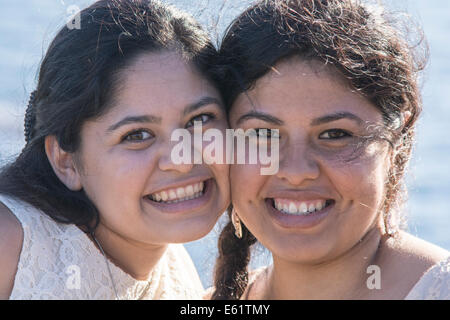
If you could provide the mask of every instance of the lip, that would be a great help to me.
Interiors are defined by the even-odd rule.
[[[273,206],[273,198],[266,198],[265,203],[268,209],[269,214],[272,218],[276,224],[285,229],[310,229],[317,226],[329,216],[336,204],[335,200],[329,198],[326,200],[332,200],[332,203],[323,209],[310,214],[304,215],[299,214],[295,215],[282,213]],[[307,199],[304,197],[294,198],[290,197],[293,199],[300,200],[304,200],[304,201],[317,199],[319,198],[311,198]]]
[[[195,211],[200,209],[208,204],[212,198],[213,191],[216,187],[215,180],[211,178],[206,180],[200,180],[196,179],[193,183],[204,181],[204,191],[203,195],[197,198],[183,201],[175,203],[165,203],[157,202],[152,200],[147,196],[144,197],[144,202],[148,203],[160,211],[166,213],[176,214],[180,214]],[[186,183],[184,184],[178,184],[178,187],[180,187],[191,183]],[[161,191],[166,189],[175,188],[177,187],[168,187],[170,188],[161,189]]]

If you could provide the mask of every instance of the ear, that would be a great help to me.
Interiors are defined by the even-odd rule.
[[[68,188],[73,191],[78,191],[82,189],[81,181],[78,169],[76,168],[75,163],[73,157],[73,153],[69,153],[61,149],[55,136],[51,135],[52,136],[46,136],[45,141],[45,151],[48,159],[55,173],[62,183]]]

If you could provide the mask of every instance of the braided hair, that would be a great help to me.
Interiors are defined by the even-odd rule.
[[[36,90],[30,94],[30,96],[27,108],[25,114],[24,125],[24,129],[25,141],[27,145],[31,140],[33,136],[33,130],[35,126],[36,120],[36,109],[34,105],[35,101],[36,94]]]
[[[218,240],[218,246],[219,252],[218,261],[226,261],[226,263],[217,263],[214,273],[216,287],[210,299],[219,300],[236,300],[240,298],[244,292],[248,284],[249,276],[247,267],[250,260],[250,252],[251,246],[257,242],[256,238],[250,232],[242,223],[242,237],[238,238],[235,234],[234,228],[231,219],[223,229]],[[232,206],[230,206],[227,212],[231,214],[232,210]]]

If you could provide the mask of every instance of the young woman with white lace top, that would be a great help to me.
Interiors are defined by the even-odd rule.
[[[51,44],[41,65],[36,91],[32,93],[25,119],[26,146],[15,160],[0,170],[0,299],[200,299],[203,288],[193,264],[182,243],[198,239],[208,233],[229,204],[228,166],[215,164],[175,164],[171,157],[173,129],[182,128],[192,132],[195,121],[201,122],[204,129],[213,128],[225,131],[227,124],[220,96],[214,80],[207,72],[217,54],[207,35],[190,16],[156,1],[100,0],[80,12],[80,29],[62,28]]]

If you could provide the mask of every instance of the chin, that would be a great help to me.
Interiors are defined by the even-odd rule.
[[[268,243],[267,248],[272,252],[273,256],[290,262],[308,265],[313,265],[322,263],[333,258],[337,252],[330,238],[326,239],[320,239],[312,235],[305,235],[300,238],[292,235],[284,237],[284,241],[278,241],[282,238],[276,239],[273,242],[269,240],[272,244]]]
[[[184,243],[198,240],[204,237],[211,232],[215,225],[217,221],[218,217],[199,216],[194,219],[189,219],[189,221],[183,221],[183,223],[177,223],[167,228],[168,232],[166,232],[163,236],[167,243]]]

